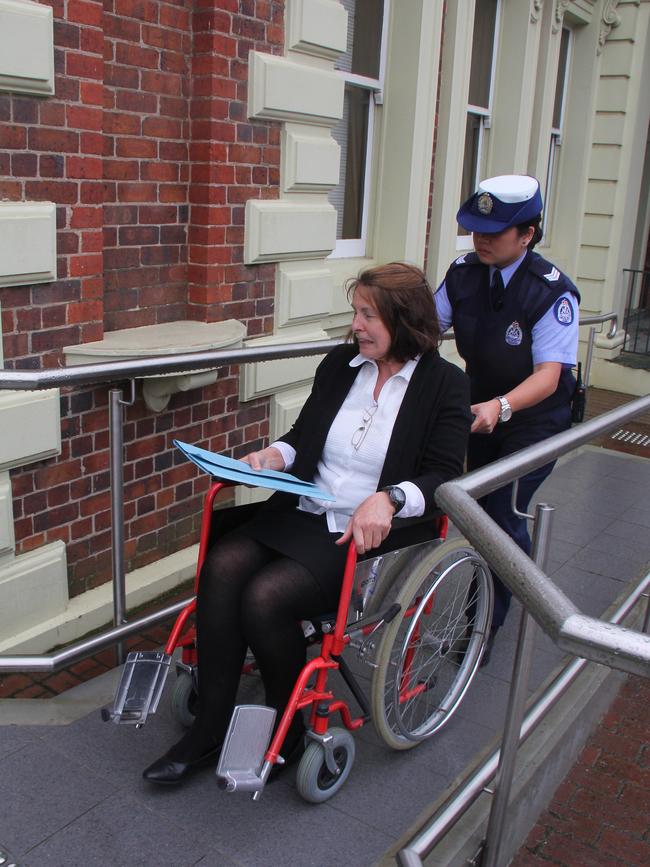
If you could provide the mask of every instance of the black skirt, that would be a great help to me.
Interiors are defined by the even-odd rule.
[[[213,532],[211,542],[216,542],[224,533],[234,531],[244,534],[282,555],[294,559],[306,568],[317,580],[323,591],[328,592],[341,585],[349,543],[341,546],[335,544],[342,534],[329,531],[325,514],[318,515],[298,510],[293,503],[279,504],[277,500],[220,510],[215,513],[212,526]],[[395,519],[390,533],[381,546],[360,557],[360,560],[374,557],[392,550],[420,543],[436,537],[435,514],[425,518],[405,519]]]
[[[328,591],[341,585],[346,560],[348,545],[339,546],[334,543],[342,534],[330,532],[327,525],[326,515],[316,515],[293,508],[285,509],[261,509],[254,517],[239,528],[239,532],[243,533],[276,552],[300,563],[314,576],[323,590]]]

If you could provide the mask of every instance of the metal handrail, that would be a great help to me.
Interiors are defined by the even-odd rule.
[[[0,390],[36,390],[74,385],[108,383],[172,373],[182,373],[207,368],[324,354],[341,343],[340,338],[320,341],[287,343],[275,346],[261,346],[238,349],[213,350],[91,364],[41,370],[0,370]],[[581,317],[580,326],[611,322],[608,338],[616,334],[618,318],[616,313]],[[445,341],[454,339],[453,331],[447,331],[441,338]]]
[[[650,677],[650,636],[602,624],[601,620],[581,614],[573,603],[483,510],[476,500],[610,430],[638,414],[650,408],[650,395],[646,395],[569,430],[565,431],[439,487],[436,493],[436,502],[494,569],[540,625],[561,648],[583,657],[632,673]]]

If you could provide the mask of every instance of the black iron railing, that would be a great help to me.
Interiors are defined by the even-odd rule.
[[[622,352],[640,355],[650,356],[650,270],[623,269],[628,279],[628,285],[623,325],[626,336]]]

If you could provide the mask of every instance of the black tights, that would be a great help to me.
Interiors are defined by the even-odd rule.
[[[309,571],[296,561],[278,554],[254,540],[235,532],[225,537],[210,549],[202,569],[199,584],[196,615],[199,676],[199,697],[196,718],[188,733],[168,752],[175,761],[191,761],[222,744],[231,717],[247,646],[253,652],[265,686],[267,704],[278,711],[277,722],[283,712],[297,678],[306,660],[306,645],[300,621],[334,609],[338,599],[338,587],[325,592]],[[297,714],[287,739],[288,748],[302,735],[303,725],[301,715]]]

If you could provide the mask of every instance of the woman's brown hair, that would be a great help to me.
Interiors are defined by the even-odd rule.
[[[356,287],[363,288],[371,299],[391,336],[390,358],[403,362],[424,352],[436,349],[440,342],[440,329],[432,290],[422,270],[415,266],[399,262],[392,262],[361,272],[357,279],[351,279],[346,286],[347,295],[350,302]],[[351,330],[347,339],[355,339]]]

